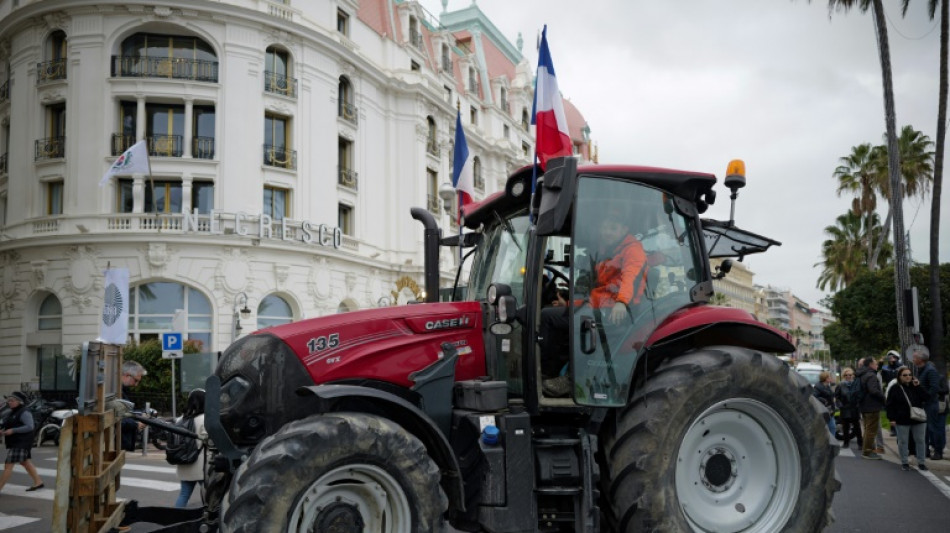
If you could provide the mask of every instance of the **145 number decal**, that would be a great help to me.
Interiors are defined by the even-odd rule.
[[[327,336],[322,336],[310,339],[307,344],[310,354],[334,348],[339,345],[339,333],[333,333]]]

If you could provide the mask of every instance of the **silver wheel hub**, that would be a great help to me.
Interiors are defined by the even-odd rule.
[[[794,436],[783,418],[767,404],[747,398],[737,398],[714,404],[701,413],[687,430],[677,454],[675,478],[677,496],[684,514],[694,531],[736,532],[741,531],[770,532],[782,529],[796,507],[801,476],[801,461]]]

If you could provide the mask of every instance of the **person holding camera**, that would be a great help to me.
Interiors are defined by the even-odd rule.
[[[909,471],[909,438],[912,434],[915,444],[917,461],[919,470],[926,471],[925,458],[925,437],[926,421],[912,418],[912,408],[923,408],[927,400],[927,394],[921,386],[919,380],[913,377],[911,370],[905,366],[901,366],[898,370],[897,384],[891,387],[888,392],[886,402],[886,414],[892,425],[896,430],[899,453],[901,461],[901,470]]]
[[[13,464],[20,463],[31,477],[33,484],[27,491],[33,491],[43,488],[44,484],[31,460],[31,451],[34,440],[34,422],[32,414],[26,407],[28,398],[23,392],[15,391],[6,398],[7,404],[11,409],[10,415],[4,420],[2,433],[5,437],[7,452],[3,472],[0,476],[0,491],[3,488],[13,473]]]

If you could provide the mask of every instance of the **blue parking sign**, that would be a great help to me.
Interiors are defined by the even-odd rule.
[[[182,333],[175,332],[173,333],[162,333],[162,351],[179,351],[183,349]]]

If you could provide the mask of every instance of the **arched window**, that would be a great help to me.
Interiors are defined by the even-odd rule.
[[[436,155],[438,154],[437,135],[437,130],[436,123],[432,116],[427,116],[427,151],[431,154]]]
[[[38,72],[37,83],[41,84],[49,81],[66,79],[67,43],[66,33],[61,30],[56,30],[49,35],[46,42],[46,48],[44,52],[45,61],[38,65]]]
[[[130,290],[129,333],[136,342],[159,338],[162,332],[173,331],[173,320],[177,311],[181,310],[185,313],[184,320],[186,331],[182,332],[185,339],[200,341],[203,351],[212,350],[211,340],[213,315],[210,301],[200,291],[175,282],[153,282],[134,287]]]
[[[284,299],[279,296],[271,294],[265,297],[258,306],[257,315],[257,328],[261,329],[272,326],[289,323],[293,321],[293,314],[291,306]]]
[[[523,129],[526,131],[530,130],[529,129],[529,113],[526,107],[522,109],[522,116],[521,120]]]
[[[271,46],[266,49],[265,58],[265,91],[292,97],[296,97],[296,79],[291,76],[291,70],[289,53],[285,50],[275,46]]]
[[[76,380],[72,376],[69,361],[64,357],[61,340],[62,320],[62,306],[59,300],[55,295],[49,294],[42,301],[37,311],[36,333],[32,343],[38,344],[36,355],[36,374],[39,378],[39,390],[46,392],[67,391],[78,391]]]
[[[195,36],[137,33],[122,41],[119,56],[113,56],[113,76],[120,76],[183,79],[212,82],[218,82],[218,63],[216,55],[210,44]]]

